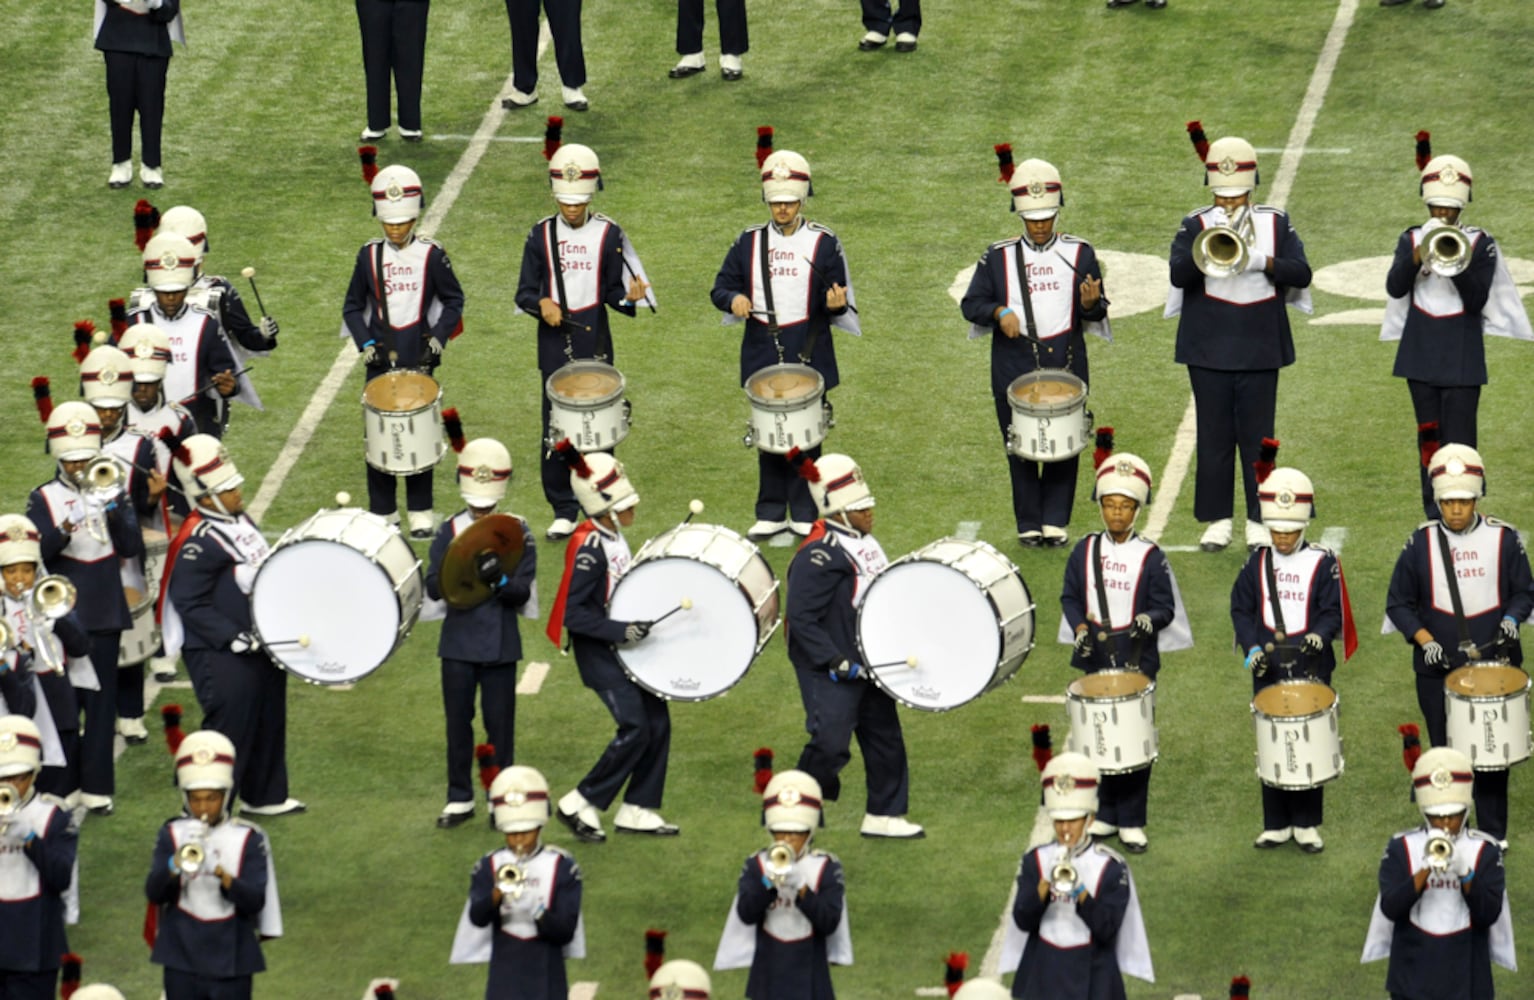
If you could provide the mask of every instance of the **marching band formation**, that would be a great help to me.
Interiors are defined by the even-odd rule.
[[[587,844],[617,833],[676,836],[662,814],[674,702],[712,699],[738,682],[782,623],[809,733],[797,763],[759,785],[770,845],[746,858],[713,967],[748,968],[752,1000],[833,998],[830,966],[853,961],[842,865],[811,845],[857,739],[867,775],[864,838],[919,839],[898,707],[941,713],[1009,681],[1034,646],[1034,601],[1015,564],[987,543],[949,537],[892,560],[874,536],[875,494],[851,456],[824,451],[838,376],[833,330],[862,332],[846,258],[834,232],[803,217],[811,165],[759,129],[756,166],[771,218],[737,237],[712,284],[712,303],[741,333],[740,374],[759,466],[755,521],[745,534],[688,519],[630,550],[640,494],[613,450],[629,435],[626,381],[616,367],[608,314],[655,307],[654,291],[626,233],[590,205],[602,182],[596,152],[561,140],[553,119],[544,151],[557,212],[534,224],[525,245],[515,302],[538,321],[546,540],[564,540],[563,573],[545,627],[613,717],[616,731],[586,775],[557,800],[542,773],[513,763],[520,618],[541,620],[533,527],[500,510],[513,472],[509,449],[489,436],[468,440],[434,373],[461,324],[465,298],[444,248],[416,231],[426,199],[419,175],[362,153],[381,236],[360,248],[341,316],[365,366],[367,510],[339,501],[271,542],[245,512],[244,479],[221,441],[233,399],[260,408],[247,363],[277,347],[277,321],[252,318],[230,281],[204,272],[208,226],[193,208],[137,211],[146,286],[114,306],[112,335],[76,330],[81,399],[54,404],[46,378],[33,385],[56,475],[31,493],[26,514],[1,517],[0,676],[0,975],[51,996],[78,890],[74,859],[81,815],[113,813],[113,735],[144,742],[144,664],[169,677],[184,660],[206,727],[173,748],[186,813],[162,827],[145,887],[167,998],[248,996],[262,940],[282,933],[277,884],[264,832],[240,817],[304,812],[289,791],[285,748],[288,675],[330,686],[364,678],[397,650],[419,618],[439,617],[448,794],[436,825],[455,828],[476,814],[471,765],[479,758],[492,823],[506,841],[476,865],[450,960],[490,963],[486,997],[565,997],[565,960],[585,954],[580,867],[541,833],[554,817]],[[1154,490],[1151,466],[1091,427],[1086,332],[1111,342],[1108,294],[1093,246],[1056,228],[1065,188],[1053,165],[996,148],[1023,234],[987,248],[960,303],[972,338],[990,337],[992,390],[1022,546],[1067,546],[1081,455],[1092,444],[1093,497],[1104,528],[1081,536],[1064,561],[1059,641],[1071,647],[1068,751],[1037,753],[1053,838],[1022,856],[1002,964],[1014,997],[1122,998],[1124,973],[1153,982],[1150,943],[1125,853],[1145,853],[1160,654],[1193,645],[1187,614],[1167,556],[1135,527]],[[1387,281],[1393,300],[1385,327],[1418,416],[1425,524],[1410,537],[1391,578],[1386,626],[1412,645],[1418,697],[1432,748],[1411,763],[1422,825],[1387,846],[1364,960],[1388,957],[1392,996],[1491,996],[1490,963],[1512,964],[1512,929],[1503,881],[1509,769],[1531,756],[1529,678],[1521,669],[1520,625],[1534,614],[1534,576],[1516,530],[1478,511],[1487,472],[1474,447],[1486,332],[1534,339],[1491,235],[1459,223],[1472,191],[1469,165],[1431,152],[1422,134],[1418,159],[1429,222],[1401,234]],[[1185,217],[1171,246],[1169,307],[1198,409],[1196,509],[1207,551],[1234,539],[1233,463],[1243,483],[1247,560],[1230,593],[1230,620],[1251,679],[1263,826],[1253,846],[1322,852],[1323,786],[1342,772],[1334,643],[1351,657],[1358,639],[1338,557],[1307,539],[1317,492],[1303,471],[1277,465],[1274,417],[1279,370],[1295,360],[1286,307],[1308,309],[1309,263],[1288,215],[1251,201],[1259,176],[1253,147],[1235,136],[1210,142],[1190,124],[1214,203]],[[655,968],[650,997],[710,996],[707,971],[677,960]],[[435,468],[450,452],[464,509],[439,521],[432,498]],[[802,540],[787,569],[786,598],[756,544],[788,533]],[[406,480],[406,535],[431,542],[424,570],[401,531],[395,478]],[[1006,996],[995,982],[974,981],[958,997]],[[473,743],[476,688],[490,743]]]

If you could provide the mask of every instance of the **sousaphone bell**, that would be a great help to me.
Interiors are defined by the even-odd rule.
[[[444,557],[439,579],[444,600],[452,607],[464,610],[480,605],[492,595],[490,585],[479,578],[476,564],[482,553],[491,552],[498,556],[508,574],[521,557],[525,543],[524,530],[519,519],[506,514],[491,514],[474,522],[452,540]]]

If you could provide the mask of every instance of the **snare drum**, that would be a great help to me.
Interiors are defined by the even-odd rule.
[[[1067,706],[1071,725],[1067,749],[1089,757],[1103,774],[1122,774],[1149,767],[1159,756],[1158,734],[1155,724],[1155,683],[1149,676],[1136,671],[1108,670],[1085,675],[1072,681],[1067,688]]]
[[[945,537],[899,559],[871,580],[857,611],[857,640],[871,679],[906,707],[942,712],[957,707],[1003,684],[1016,673],[1033,646],[1034,604],[1015,564],[984,542]]]
[[[1469,756],[1475,770],[1504,770],[1531,757],[1530,706],[1530,678],[1523,670],[1504,661],[1470,663],[1450,673],[1445,680],[1445,697],[1448,746]]]
[[[1007,394],[1012,413],[1008,437],[1008,450],[1024,459],[1042,462],[1052,462],[1071,458],[1084,450],[1092,436],[1093,416],[1087,409],[1087,386],[1081,379],[1065,369],[1040,369],[1015,378],[1009,386]]]
[[[685,523],[652,539],[641,547],[628,571],[617,582],[610,601],[609,615],[615,619],[657,621],[646,640],[617,648],[617,656],[630,677],[639,685],[667,700],[700,701],[722,695],[742,678],[781,620],[776,576],[755,545],[727,527]]]
[[[153,529],[143,529],[144,553],[143,589],[125,584],[124,592],[131,614],[131,625],[120,636],[118,666],[131,666],[141,664],[157,653],[161,644],[161,630],[154,614],[168,548],[167,536],[163,532]]]
[[[1291,790],[1311,789],[1338,777],[1343,770],[1342,744],[1338,727],[1338,700],[1334,690],[1325,684],[1313,681],[1289,680],[1275,683],[1257,692],[1251,704],[1257,743],[1257,776],[1269,787]]]
[[[433,468],[446,450],[440,405],[442,392],[436,380],[424,372],[394,369],[367,382],[362,398],[364,413],[367,464],[377,470],[398,476],[411,475]]]
[[[624,397],[626,382],[623,375],[613,366],[594,360],[581,360],[565,365],[554,372],[546,381],[546,392],[550,405],[549,427],[550,447],[567,438],[579,452],[611,450],[626,437],[629,432],[631,407]]]
[[[770,454],[786,454],[795,448],[808,450],[820,445],[831,426],[830,410],[824,399],[824,379],[816,370],[806,365],[785,363],[765,367],[752,374],[746,383],[745,390],[752,408],[751,422],[744,442]]]
[[[422,602],[423,584],[420,563],[396,527],[382,517],[354,508],[323,510],[283,534],[257,572],[251,596],[253,626],[272,660],[307,682],[325,685],[353,682],[376,669],[398,648],[417,619]]]

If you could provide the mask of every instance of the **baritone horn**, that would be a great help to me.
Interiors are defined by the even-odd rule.
[[[1447,835],[1441,832],[1435,832],[1426,840],[1425,849],[1429,868],[1436,872],[1441,872],[1447,869],[1453,857],[1454,847],[1452,839]]]
[[[1250,258],[1251,247],[1255,240],[1255,231],[1249,207],[1243,205],[1230,219],[1229,224],[1211,226],[1200,232],[1194,239],[1192,251],[1194,261],[1199,270],[1209,277],[1228,277],[1244,272]]]
[[[768,848],[766,868],[768,877],[775,886],[782,887],[785,883],[792,870],[795,860],[795,853],[792,847],[781,841],[776,841]]]
[[[1433,272],[1441,276],[1450,278],[1463,272],[1469,265],[1473,249],[1468,236],[1460,228],[1432,218],[1424,228],[1420,250],[1422,262]]]
[[[526,884],[526,874],[524,870],[514,863],[509,862],[502,865],[495,870],[495,878],[496,886],[504,895],[516,900],[521,898]]]

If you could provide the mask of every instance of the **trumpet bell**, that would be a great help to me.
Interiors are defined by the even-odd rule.
[[[35,584],[29,599],[30,610],[34,616],[55,620],[64,617],[74,608],[77,600],[77,588],[68,578],[57,574],[53,574],[44,577]]]
[[[523,869],[513,863],[506,863],[496,869],[495,874],[496,887],[505,895],[515,899],[520,899],[526,885],[526,875]]]
[[[175,855],[176,865],[182,874],[194,875],[200,870],[206,859],[206,854],[202,845],[195,841],[190,841],[181,845],[177,850]]]
[[[1052,890],[1063,895],[1068,895],[1074,892],[1078,881],[1078,873],[1074,867],[1067,858],[1062,858],[1053,868],[1050,879]]]
[[[776,841],[769,848],[767,854],[767,873],[770,880],[779,885],[783,883],[792,871],[795,861],[795,853],[792,847],[781,841]]]
[[[108,455],[101,455],[91,461],[81,475],[80,484],[82,488],[103,497],[116,494],[123,486],[125,475],[124,470],[117,460]]]
[[[0,652],[7,652],[15,647],[17,639],[16,633],[8,621],[0,620]]]
[[[1452,277],[1463,272],[1469,265],[1473,249],[1468,236],[1458,227],[1445,225],[1433,229],[1426,233],[1421,243],[1421,256],[1424,263],[1435,273],[1444,277]]]
[[[1207,277],[1231,277],[1244,271],[1250,259],[1250,251],[1255,235],[1248,208],[1243,207],[1236,212],[1229,225],[1210,226],[1195,236],[1192,251],[1195,264]]]
[[[21,796],[17,789],[9,783],[0,783],[0,816],[8,816],[16,811],[19,806]]]
[[[1454,847],[1452,839],[1443,833],[1435,833],[1428,838],[1425,847],[1429,867],[1436,872],[1446,870],[1453,857]]]

